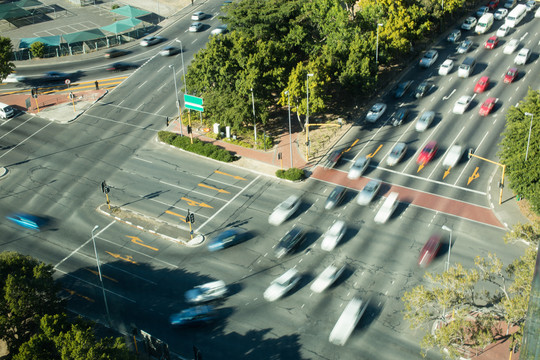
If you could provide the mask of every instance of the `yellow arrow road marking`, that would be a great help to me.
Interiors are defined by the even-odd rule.
[[[347,152],[354,147],[359,140],[360,139],[356,139],[350,146],[349,148],[343,151],[343,152]]]
[[[231,193],[223,189],[219,189],[202,183],[199,183],[198,186],[207,188],[213,190],[215,190],[221,193],[226,193],[228,194]]]
[[[449,167],[445,172],[443,176],[443,180],[450,172],[451,167]]]
[[[131,236],[127,235],[128,238],[131,238],[131,241],[136,244],[147,248],[156,251],[158,251],[158,249],[154,247],[144,244],[142,240],[140,238],[133,236]]]
[[[472,181],[476,179],[480,176],[477,171],[478,171],[479,167],[476,167],[473,173],[468,179],[467,185],[469,185]]]
[[[72,295],[75,295],[80,297],[90,302],[95,302],[94,300],[88,297],[77,293],[76,291],[65,288],[64,289],[64,290]]]
[[[125,256],[127,257],[124,257],[119,254],[112,253],[108,251],[105,252],[107,253],[115,258],[124,260],[128,262],[130,262],[134,264],[136,264],[138,263],[134,261],[132,256],[128,255]]]
[[[213,208],[213,207],[209,205],[202,202],[199,202],[183,197],[180,199],[183,200],[187,202],[189,206],[197,206],[209,208]]]
[[[376,151],[367,155],[366,157],[371,158],[373,158],[376,154],[383,146],[382,143],[376,150]]]
[[[421,163],[418,168],[417,173],[421,170],[423,169],[424,165],[424,163]]]
[[[186,222],[185,220],[185,216],[181,215],[171,211],[167,210],[165,212],[172,215],[177,216],[183,221]]]
[[[233,175],[217,170],[215,170],[215,173],[228,176],[235,178],[233,179],[242,180],[248,180],[242,177]]]
[[[102,277],[106,278],[114,282],[118,283],[119,282],[115,279],[102,274]],[[90,269],[86,268],[86,270],[94,274],[95,275],[99,275],[98,271],[97,271]]]

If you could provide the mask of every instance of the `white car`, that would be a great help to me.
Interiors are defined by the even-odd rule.
[[[345,265],[338,268],[336,265],[332,264],[324,269],[317,277],[312,284],[310,288],[313,292],[320,293],[322,292],[332,285],[341,275],[345,269]]]
[[[295,268],[290,269],[279,277],[271,282],[270,286],[265,290],[264,294],[264,298],[268,301],[274,301],[279,299],[294,287],[298,282],[301,276]]]
[[[454,66],[454,61],[451,59],[446,59],[441,65],[438,72],[441,76],[447,75],[450,73]]]
[[[193,289],[189,290],[185,293],[185,298],[186,302],[196,304],[210,301],[224,297],[227,291],[227,288],[224,281],[218,280],[201,285],[197,286]]]
[[[512,39],[504,46],[503,53],[506,54],[512,54],[517,48],[520,44],[519,40],[517,39]]]
[[[227,33],[227,25],[221,25],[219,26],[218,26],[214,29],[211,31],[211,35],[216,35],[223,34]]]
[[[334,344],[342,346],[345,344],[367,308],[368,302],[354,297],[347,305],[331,332],[329,337],[329,341]]]
[[[422,132],[426,130],[430,125],[434,119],[435,115],[436,114],[432,111],[426,111],[420,116],[415,125],[415,130],[419,132]]]
[[[300,197],[295,195],[291,195],[284,201],[275,207],[272,213],[270,214],[268,222],[271,224],[276,226],[281,224],[291,216],[299,207],[301,202]]]
[[[165,47],[158,53],[162,56],[171,56],[180,53],[180,49],[173,46],[167,46]]]
[[[460,145],[455,144],[451,146],[443,160],[442,165],[443,168],[446,168],[453,167],[458,163],[462,156],[464,151],[464,147]]]
[[[199,21],[204,19],[206,15],[203,12],[199,11],[194,13],[193,13],[191,17],[191,20],[195,21]]]
[[[398,203],[398,192],[393,192],[384,200],[383,204],[377,213],[374,219],[376,223],[382,224],[386,223],[393,213],[397,207]]]
[[[17,75],[14,73],[10,73],[12,74],[8,74],[4,80],[1,82],[6,83],[17,83],[26,81],[27,78],[25,76]]]
[[[373,105],[373,106],[369,111],[366,116],[366,120],[369,122],[373,123],[377,121],[384,113],[385,112],[387,107],[386,104],[382,103],[377,103]]]
[[[508,25],[504,24],[497,30],[496,35],[496,36],[501,37],[505,37],[509,33],[511,28]]]
[[[459,98],[456,102],[453,109],[453,113],[456,114],[464,114],[470,104],[472,100],[471,96],[464,95]]]
[[[495,21],[496,20],[500,20],[504,19],[507,15],[508,13],[508,9],[503,8],[499,8],[494,14]]]
[[[203,25],[201,22],[193,22],[188,29],[189,32],[198,32],[202,29]]]
[[[534,9],[536,6],[536,1],[534,0],[531,0],[527,1],[525,5],[526,5],[526,12],[530,12],[530,11],[534,10]]]
[[[163,37],[159,36],[148,36],[150,37],[143,38],[140,43],[141,46],[146,47],[157,44],[163,41],[164,39]]]
[[[389,154],[386,159],[386,162],[388,166],[393,166],[395,165],[403,158],[407,151],[407,146],[404,142],[399,142],[394,145],[394,146]]]
[[[350,168],[350,169],[347,176],[348,179],[352,179],[354,180],[360,178],[370,164],[371,158],[370,158],[363,156],[356,160]]]
[[[530,50],[526,48],[522,48],[518,53],[514,59],[514,64],[519,65],[525,65],[527,62],[530,56],[531,52]]]
[[[538,8],[535,13],[535,18],[540,18],[540,8]]]
[[[376,179],[371,179],[360,192],[358,195],[357,200],[357,204],[360,205],[368,205],[373,199],[378,192],[380,188],[382,183],[380,180]]]
[[[476,18],[471,16],[472,17],[468,17],[461,26],[461,28],[465,30],[469,30],[473,29],[476,25],[477,24],[477,20]]]
[[[341,220],[337,220],[325,233],[322,240],[321,245],[321,249],[325,251],[332,251],[343,237],[346,231],[346,227],[345,222]]]

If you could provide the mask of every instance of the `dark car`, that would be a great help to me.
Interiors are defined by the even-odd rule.
[[[344,197],[346,193],[346,188],[342,186],[336,186],[330,194],[327,199],[325,203],[325,208],[326,210],[330,210],[334,208],[340,204]]]
[[[242,229],[238,228],[233,228],[224,231],[219,234],[211,240],[209,242],[207,246],[210,251],[216,251],[221,250],[245,241],[248,237],[248,233]]]
[[[123,62],[118,62],[114,63],[107,68],[108,71],[123,71],[136,68],[138,66],[137,65],[129,63]]]
[[[415,96],[416,98],[420,98],[426,95],[432,87],[433,86],[429,81],[425,80],[426,81],[422,81],[418,86],[415,91]]]
[[[43,81],[48,82],[57,82],[66,80],[69,76],[69,74],[57,71],[50,71],[46,73],[45,73],[42,79]]]
[[[401,98],[406,92],[410,87],[412,85],[413,81],[405,81],[398,84],[394,92],[394,97],[397,98]]]
[[[396,113],[392,116],[391,120],[391,124],[394,126],[398,126],[405,122],[409,114],[409,110],[406,108],[400,108],[400,109],[396,111]]]
[[[334,150],[328,157],[325,166],[327,168],[332,168],[337,164],[341,157],[343,153],[341,150]]]
[[[276,258],[280,258],[290,252],[298,246],[303,241],[305,237],[305,233],[302,227],[295,227],[289,231],[279,242],[275,250],[275,254]]]
[[[129,51],[121,49],[113,49],[106,51],[106,52],[104,56],[106,58],[112,58],[119,57],[125,55],[129,53]]]
[[[179,313],[173,314],[169,317],[170,324],[173,326],[179,326],[194,325],[206,323],[215,319],[216,315],[213,307],[208,305],[202,305],[189,308],[184,310]]]

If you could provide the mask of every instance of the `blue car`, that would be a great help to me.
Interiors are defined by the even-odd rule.
[[[242,229],[237,228],[233,228],[224,231],[219,234],[210,241],[207,246],[210,251],[218,251],[242,242],[248,239],[248,233]]]
[[[176,326],[195,325],[209,322],[216,318],[216,314],[213,307],[208,305],[202,305],[186,309],[176,314],[172,314],[169,318],[170,323],[172,326]]]
[[[6,218],[15,224],[31,230],[39,230],[43,220],[40,218],[32,215],[20,213],[16,213],[18,214],[14,214],[7,216],[6,217]]]

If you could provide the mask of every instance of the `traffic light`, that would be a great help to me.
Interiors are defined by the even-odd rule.
[[[190,134],[192,133],[192,128],[189,124],[187,127],[187,133]]]
[[[31,94],[32,98],[37,98],[38,93],[38,89],[35,87],[34,86],[31,90]]]
[[[167,115],[166,120],[166,126],[169,126],[169,118]]]
[[[192,213],[190,213],[190,222],[193,223],[195,222],[194,214]]]

